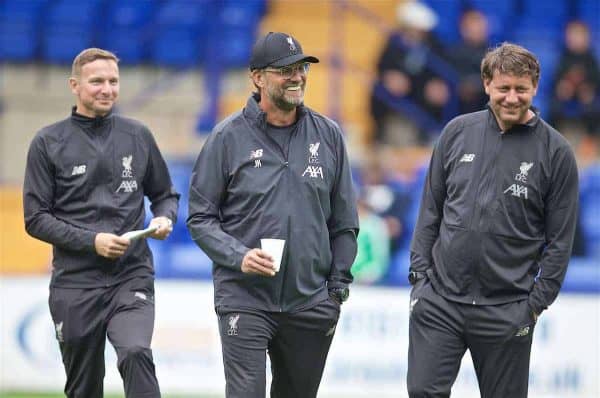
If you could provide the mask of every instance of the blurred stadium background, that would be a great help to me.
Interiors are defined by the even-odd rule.
[[[451,61],[452,50],[461,42],[460,21],[464,10],[478,10],[487,22],[487,46],[510,40],[528,47],[539,57],[543,71],[535,104],[545,118],[555,119],[557,74],[565,48],[564,29],[571,20],[581,20],[589,30],[592,56],[600,59],[600,0],[422,0],[438,18],[430,34],[439,44],[439,56],[424,57],[426,66],[445,81],[449,96],[440,114],[431,115],[416,101],[403,102],[380,96],[407,127],[398,128],[397,135],[425,130],[427,139],[407,145],[402,139],[379,139],[370,109],[372,98],[382,91],[378,61],[389,37],[398,29],[398,6],[409,1],[365,0],[0,0],[0,309],[0,397],[12,397],[8,390],[29,397],[61,391],[64,377],[46,305],[51,248],[26,236],[23,223],[21,189],[27,148],[34,134],[42,127],[68,115],[74,102],[66,84],[72,58],[84,48],[95,46],[111,50],[121,58],[121,96],[117,111],[149,124],[168,162],[174,182],[182,196],[178,222],[168,242],[151,241],[157,274],[157,321],[154,344],[159,376],[165,396],[222,396],[223,382],[218,337],[212,305],[211,262],[191,241],[185,227],[188,181],[192,163],[215,122],[243,106],[251,90],[246,67],[252,43],[262,32],[285,31],[299,39],[305,51],[322,59],[309,70],[306,104],[340,122],[346,134],[360,195],[362,239],[355,269],[357,285],[342,317],[321,389],[323,397],[382,396],[405,396],[408,247],[432,143],[444,122],[456,115],[460,105],[461,66]],[[600,70],[596,70],[591,99],[586,105],[598,124],[580,124],[577,105],[564,102],[567,123],[561,129],[576,150],[581,176],[580,219],[575,250],[561,297],[538,324],[532,362],[531,397],[600,397],[600,122],[594,116],[600,114]],[[468,357],[454,391],[461,397],[479,396]],[[107,392],[120,393],[120,381],[114,365],[114,353],[107,351]]]

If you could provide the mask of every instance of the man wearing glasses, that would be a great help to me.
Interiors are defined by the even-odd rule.
[[[341,304],[348,298],[348,287],[352,280],[350,268],[356,255],[358,220],[348,158],[340,128],[336,123],[302,104],[310,63],[318,63],[317,58],[303,54],[300,43],[290,35],[270,32],[255,43],[250,62],[250,77],[257,91],[251,95],[244,109],[232,115],[216,126],[204,145],[194,168],[190,186],[188,227],[194,241],[212,258],[215,293],[215,307],[219,321],[228,398],[264,398],[266,387],[266,351],[270,356],[272,374],[271,397],[307,398],[316,397],[326,359],[340,313]],[[261,239],[272,238],[286,241],[280,263],[270,252],[261,249]]]

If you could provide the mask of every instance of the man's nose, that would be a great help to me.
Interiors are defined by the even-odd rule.
[[[107,81],[108,82],[104,82],[101,87],[101,91],[104,93],[108,93],[112,91],[111,83]]]
[[[518,102],[518,96],[515,90],[509,90],[506,97],[506,101],[511,103]]]

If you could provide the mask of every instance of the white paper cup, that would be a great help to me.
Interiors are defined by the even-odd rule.
[[[269,238],[260,240],[261,244],[261,249],[265,251],[273,257],[273,261],[275,266],[274,270],[277,272],[279,271],[282,259],[282,257],[285,245],[285,240],[281,239],[272,239]]]

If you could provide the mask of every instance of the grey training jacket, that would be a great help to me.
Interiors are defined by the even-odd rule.
[[[502,134],[491,109],[456,117],[445,128],[434,150],[424,188],[420,211],[411,246],[411,270],[426,271],[437,291],[450,300],[471,304],[497,304],[527,299],[532,310],[540,314],[557,296],[565,275],[571,252],[578,208],[578,182],[577,167],[572,149],[560,134],[537,116],[525,125],[517,125]]]
[[[137,121],[116,115],[92,119],[73,112],[71,117],[44,128],[34,137],[29,149],[24,184],[24,211],[26,230],[30,235],[53,245],[53,268],[51,285],[57,287],[84,288],[108,286],[136,277],[154,275],[152,255],[145,240],[133,241],[123,256],[114,261],[96,254],[94,242],[97,233],[104,232],[118,234],[144,227],[144,195],[149,198],[154,216],[165,216],[176,222],[179,195],[174,190],[167,167],[150,131]]]
[[[347,231],[358,232],[358,218],[349,162],[340,128],[335,122],[305,107],[298,107],[299,116],[290,141],[288,153],[284,153],[274,140],[267,135],[265,115],[258,106],[259,98],[256,94],[249,99],[245,108],[218,124],[209,137],[199,155],[192,174],[189,199],[189,216],[187,222],[192,238],[214,262],[213,271],[216,307],[249,308],[271,311],[294,311],[309,307],[327,298],[327,283],[345,287],[353,280],[350,271],[351,264],[333,266],[329,239]],[[286,247],[280,271],[273,278],[241,273],[241,261],[249,249],[260,247],[260,238],[280,238],[286,240]]]

